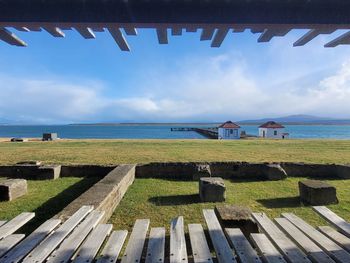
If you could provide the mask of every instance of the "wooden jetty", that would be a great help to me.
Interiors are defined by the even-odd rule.
[[[333,227],[323,226],[316,229],[302,219],[291,213],[282,213],[282,218],[277,218],[273,221],[263,213],[253,213],[252,216],[257,223],[261,233],[252,233],[246,237],[239,228],[223,228],[220,224],[213,209],[207,209],[203,210],[206,227],[199,224],[188,224],[188,235],[185,235],[186,227],[183,216],[175,218],[171,221],[168,229],[164,227],[150,227],[150,219],[137,219],[128,239],[126,230],[112,230],[112,225],[99,223],[104,213],[95,210],[90,206],[83,206],[63,224],[59,219],[49,219],[25,239],[23,234],[14,233],[33,217],[35,213],[23,213],[8,222],[1,221],[0,232],[0,263],[19,263],[64,262],[85,263],[95,262],[100,263],[113,263],[117,262],[126,263],[161,263],[165,262],[176,263],[185,263],[189,262],[200,263],[234,263],[238,262],[247,263],[280,263],[293,262],[297,263],[322,262],[350,262],[350,243],[349,232],[350,224],[327,208],[323,207],[314,207],[315,211],[324,217]],[[166,238],[166,233],[170,234],[170,239]],[[120,254],[124,246],[124,253]],[[207,229],[208,235],[204,234]],[[164,249],[169,246],[169,250]]]
[[[181,131],[179,132],[193,131],[198,133],[207,138],[212,139],[218,139],[218,131],[216,127],[203,128],[189,127],[174,127],[176,128],[171,128],[171,131]]]

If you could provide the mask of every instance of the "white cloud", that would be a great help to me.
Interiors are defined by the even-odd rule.
[[[286,68],[280,68],[280,64],[263,67],[258,71],[252,70],[254,61],[247,61],[242,54],[231,53],[204,58],[198,58],[194,57],[177,61],[176,70],[161,69],[159,75],[154,75],[147,81],[137,82],[139,95],[133,96],[132,91],[122,97],[111,96],[107,89],[113,89],[97,81],[65,80],[61,77],[39,78],[26,78],[20,79],[15,77],[0,75],[1,90],[0,97],[0,118],[30,123],[32,122],[53,123],[109,121],[220,121],[228,119],[236,120],[240,119],[279,116],[299,113],[339,117],[350,117],[350,60],[341,65],[338,69],[324,65],[319,65],[319,56],[322,51],[314,52],[309,59],[315,58],[315,68],[311,62],[305,66],[301,58],[296,61],[289,54],[286,62]],[[286,52],[277,48],[279,55],[287,56]],[[335,60],[340,60],[338,55]]]

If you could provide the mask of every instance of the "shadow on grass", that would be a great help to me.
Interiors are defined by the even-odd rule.
[[[296,197],[287,197],[279,198],[261,199],[257,200],[257,201],[267,208],[291,208],[298,207],[302,206],[299,196],[294,196]]]
[[[94,184],[99,181],[102,177],[85,177],[85,178],[71,186],[67,188],[59,194],[48,200],[39,207],[32,212],[35,212],[35,217],[28,223],[22,228],[21,228],[19,232],[28,234],[35,230],[38,227],[45,221],[49,219],[65,208],[69,204],[87,190]]]
[[[200,202],[200,198],[198,194],[191,194],[187,195],[178,195],[160,196],[152,197],[148,199],[148,201],[158,206],[180,205],[186,205],[190,204],[199,203]]]

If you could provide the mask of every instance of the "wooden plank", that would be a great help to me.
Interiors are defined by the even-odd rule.
[[[225,230],[228,238],[236,253],[241,263],[261,263],[261,261],[256,252],[250,244],[242,232],[239,228],[226,228]]]
[[[34,249],[29,253],[27,257],[24,258],[23,263],[39,263],[44,261],[51,253],[64,239],[79,223],[82,220],[93,210],[93,206],[83,206],[75,213],[55,231],[50,235],[41,243]]]
[[[60,28],[56,27],[44,27],[42,28],[54,37],[65,37],[65,34],[64,33]]]
[[[333,40],[325,44],[324,47],[335,47],[339,45],[343,45],[348,44],[346,45],[350,44],[350,31],[346,33],[345,33]]]
[[[184,220],[182,216],[179,216],[171,221],[170,232],[170,263],[177,263],[181,262],[186,263],[188,262],[187,254],[186,243],[184,232]]]
[[[350,238],[349,238],[337,231],[331,227],[327,226],[321,226],[317,228],[325,235],[339,245],[349,252],[350,252]]]
[[[6,253],[12,248],[26,236],[23,234],[13,234],[6,237],[1,240],[0,241],[0,257],[1,257]]]
[[[275,220],[276,222],[285,232],[308,256],[313,262],[328,263],[333,263],[334,261],[319,247],[310,239],[305,235],[301,231],[285,218],[276,218]]]
[[[213,37],[215,30],[215,28],[211,28],[207,27],[208,28],[203,28],[201,33],[200,40],[201,41],[211,40]]]
[[[75,29],[80,35],[86,39],[95,39],[95,35],[92,29],[91,28],[83,27],[75,27]]]
[[[317,29],[311,29],[295,42],[294,42],[293,46],[295,47],[299,46],[303,46],[308,43],[315,38],[321,34],[330,34],[334,32],[335,31],[334,29],[328,30],[330,29],[325,30]]]
[[[168,44],[167,28],[157,28],[156,31],[159,44]]]
[[[172,36],[181,36],[182,34],[182,28],[180,27],[175,27],[175,26],[171,28],[171,32]]]
[[[119,28],[115,28],[109,27],[107,29],[119,47],[122,51],[130,51],[130,49],[127,42]]]
[[[91,263],[94,259],[99,250],[107,236],[109,235],[114,225],[110,224],[100,224],[93,230],[79,250],[78,254],[73,262],[76,263]]]
[[[209,233],[215,250],[218,262],[221,263],[236,262],[235,256],[233,253],[232,249],[230,247],[223,231],[213,209],[204,209],[203,211],[204,217],[206,221]]]
[[[264,42],[269,42],[273,37],[280,36],[284,36],[292,29],[286,28],[282,28],[278,29],[265,29],[263,33],[262,33],[258,39],[258,41],[259,43]]]
[[[250,236],[253,243],[256,249],[260,254],[265,263],[285,263],[287,262],[283,259],[283,257],[280,253],[274,246],[271,242],[265,235],[266,234],[258,233],[252,233]]]
[[[220,47],[224,40],[226,36],[229,31],[229,28],[220,28],[218,29],[217,29],[211,44],[211,47]]]
[[[0,259],[0,263],[7,263],[5,262],[17,263],[22,259],[33,249],[50,233],[61,223],[61,220],[57,219],[50,219],[45,222],[40,226],[25,239],[2,258]]]
[[[206,240],[205,236],[204,231],[201,224],[189,224],[188,226],[191,245],[193,256],[194,262],[197,263],[209,263],[213,262],[209,247]]]
[[[26,27],[14,27],[17,31],[24,32],[30,32],[30,30]]]
[[[5,28],[0,28],[0,40],[1,40],[11,45],[25,47],[28,45],[16,35],[10,31]]]
[[[70,261],[70,260],[75,252],[89,234],[93,228],[95,228],[102,218],[103,218],[104,212],[100,211],[92,211],[86,218],[86,219],[79,224],[73,231],[62,243],[57,250],[53,252],[50,256],[47,261],[49,263],[64,263]]]
[[[135,36],[137,35],[137,31],[136,28],[132,27],[124,27],[124,32],[125,30],[126,35]]]
[[[272,242],[280,252],[284,256],[287,261],[293,263],[310,262],[305,254],[289,239],[287,237],[266,215],[265,213],[253,213],[252,215],[255,220],[259,226],[259,227],[266,235]]]
[[[0,226],[4,225],[7,221],[0,221]]]
[[[342,232],[344,234],[349,237],[350,237],[350,224],[347,222],[342,218],[326,207],[324,206],[314,206],[313,209],[326,220],[336,228]]]
[[[286,218],[303,232],[319,246],[330,256],[336,261],[339,262],[350,262],[350,254],[347,252],[334,242],[325,236],[303,220],[295,215],[291,213],[282,213],[282,217]]]
[[[19,229],[29,221],[35,216],[35,213],[25,212],[20,214],[5,224],[0,227],[0,239],[1,239],[13,233]]]
[[[164,261],[165,240],[165,228],[151,228],[150,234],[149,236],[149,240],[146,258],[145,262],[148,263],[158,263],[156,262],[163,263]]]
[[[197,32],[197,28],[198,29],[196,26],[192,26],[188,25],[187,27],[186,25],[186,32],[189,33],[193,33]]]
[[[128,233],[126,230],[122,230],[124,231],[113,231],[104,248],[101,253],[100,258],[98,259],[96,263],[116,263],[120,252],[122,248]]]
[[[136,220],[128,243],[121,261],[121,263],[131,263],[140,262],[141,257],[146,237],[150,221],[149,219],[139,219],[137,220]]]

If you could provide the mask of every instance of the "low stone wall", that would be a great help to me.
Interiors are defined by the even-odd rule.
[[[9,165],[5,166],[0,166],[0,176],[4,177],[13,178],[29,179],[34,180],[39,180],[56,179],[60,177],[61,171],[61,165]]]
[[[199,170],[206,166],[210,168],[206,169],[210,172],[211,176],[217,177],[221,177],[225,179],[238,178],[251,180],[280,180],[286,178],[287,176],[294,177],[325,178],[337,178],[350,179],[350,165],[324,164],[289,163],[259,163],[237,162],[214,162],[204,163],[200,162],[180,163],[168,162],[170,163],[157,163],[139,164],[136,168],[136,178],[163,178],[181,180],[196,180],[200,177]]]
[[[107,222],[110,217],[117,206],[126,192],[128,188],[133,182],[135,178],[135,165],[120,165],[114,169],[110,172],[102,179],[81,195],[67,206],[58,214],[54,217],[60,219],[64,221],[77,211],[81,206],[86,205],[93,205],[96,210],[103,211],[105,212],[102,222]]]
[[[61,177],[103,177],[117,167],[116,165],[111,166],[93,165],[62,165],[61,170]]]

